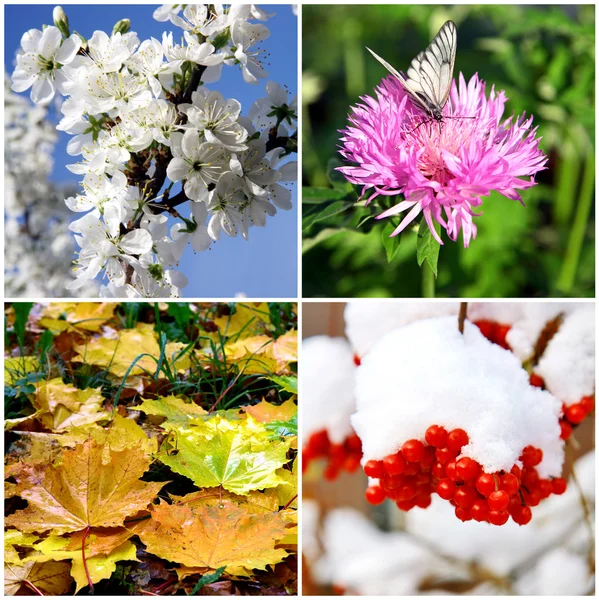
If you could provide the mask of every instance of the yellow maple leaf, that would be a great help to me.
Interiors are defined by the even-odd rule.
[[[244,406],[243,410],[251,415],[257,420],[264,423],[275,421],[289,421],[297,411],[297,406],[294,401],[290,399],[279,405],[275,405],[264,400],[257,404],[249,406]]]
[[[207,411],[193,402],[187,402],[183,399],[172,395],[167,397],[160,397],[154,400],[144,399],[141,405],[133,407],[132,410],[138,410],[148,415],[152,415],[166,418],[171,422],[186,423],[199,415],[207,414]]]
[[[61,378],[55,378],[48,381],[42,380],[37,383],[35,396],[31,399],[38,411],[35,416],[48,429],[55,431],[67,430],[72,427],[80,426],[95,422],[108,417],[109,413],[103,409],[104,398],[102,397],[100,389],[90,388],[82,390],[71,384],[65,384]]]
[[[6,563],[19,564],[23,563],[15,547],[17,546],[29,548],[39,541],[39,539],[36,535],[25,533],[15,529],[9,529],[4,532],[4,558]]]
[[[74,532],[89,527],[112,527],[122,525],[126,517],[146,508],[165,483],[149,483],[138,480],[148,468],[151,460],[141,448],[128,448],[122,451],[109,450],[109,460],[105,461],[104,446],[89,438],[85,443],[77,446],[72,450],[63,450],[61,464],[46,465],[21,463],[18,470],[13,475],[19,484],[19,495],[29,503],[27,507],[5,518],[5,524],[27,532],[41,532],[50,530],[56,533]]]
[[[35,372],[40,368],[39,358],[35,356],[21,356],[19,357],[6,357],[4,360],[4,381],[6,385],[13,385],[18,380],[26,376],[28,373]]]
[[[119,331],[116,338],[109,338],[103,337],[91,339],[84,344],[75,344],[74,349],[78,354],[72,362],[81,362],[106,368],[112,374],[118,377],[123,377],[136,359],[138,359],[128,375],[132,376],[146,373],[155,374],[157,367],[157,363],[160,352],[157,334],[151,324],[138,323],[136,328]],[[189,353],[181,354],[186,345],[178,342],[172,342],[165,345],[165,359],[179,372],[183,372],[190,367]]]
[[[111,576],[115,570],[117,561],[130,560],[136,561],[136,546],[127,539],[133,535],[133,533],[121,527],[118,531],[89,533],[93,537],[88,545],[86,538],[86,564],[92,583],[96,583]],[[36,545],[36,549],[41,553],[34,558],[38,562],[44,562],[50,560],[71,560],[71,575],[76,583],[75,593],[89,584],[82,555],[82,547],[83,535],[81,532],[70,539],[58,536],[51,536]]]
[[[258,303],[242,302],[235,305],[235,314],[215,318],[214,321],[223,337],[231,337],[239,334],[240,337],[250,336],[260,331],[264,331],[270,323],[270,314],[268,304],[264,302]]]
[[[76,329],[94,332],[100,331],[102,325],[113,318],[115,309],[117,305],[112,302],[78,302],[62,303],[50,303],[43,312],[43,317],[40,321],[41,325],[48,328],[54,333],[59,333],[66,330],[76,330]]]
[[[16,565],[5,562],[4,591],[7,595],[16,595],[22,587],[28,591],[28,595],[40,593],[48,595],[60,595],[65,594],[70,590],[73,580],[69,573],[71,566],[68,562],[56,562],[40,563],[33,561]],[[40,592],[37,592],[29,586],[24,586],[25,582],[33,585]]]
[[[224,499],[216,504],[197,500],[190,505],[186,503],[168,504],[164,502],[152,506],[152,519],[135,524],[134,531],[146,546],[148,551],[164,559],[190,567],[208,567],[214,569],[225,566],[232,570],[240,567],[246,569],[265,569],[267,565],[282,561],[288,553],[284,549],[275,548],[278,541],[286,536],[286,521],[279,512],[251,513],[247,509],[228,499]]]
[[[199,487],[217,487],[221,485],[226,489],[235,493],[244,494],[252,490],[274,487],[283,482],[276,474],[276,470],[287,462],[287,453],[290,444],[289,440],[272,439],[265,426],[246,414],[243,419],[229,420],[219,414],[209,419],[196,419],[187,426],[180,426],[167,421],[161,426],[176,433],[177,454],[160,454],[160,460],[175,472],[190,478]]]

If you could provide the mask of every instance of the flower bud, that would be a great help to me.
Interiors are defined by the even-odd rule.
[[[112,35],[115,35],[116,33],[120,33],[121,35],[127,33],[130,29],[130,20],[128,19],[122,19],[115,24],[113,28]]]
[[[67,38],[70,36],[69,25],[68,19],[62,7],[60,6],[56,6],[53,11],[53,18],[54,24],[59,30],[64,37]]]

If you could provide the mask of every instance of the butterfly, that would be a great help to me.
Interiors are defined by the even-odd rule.
[[[419,53],[412,61],[405,77],[392,66],[369,48],[369,52],[392,74],[397,78],[415,106],[421,109],[431,117],[431,119],[439,122],[443,121],[442,111],[449,97],[452,82],[457,43],[457,32],[455,22],[447,21],[441,28],[425,51]]]

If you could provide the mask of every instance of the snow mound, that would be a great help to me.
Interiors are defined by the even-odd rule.
[[[326,429],[332,443],[340,444],[353,432],[350,423],[350,416],[355,411],[354,384],[356,367],[353,361],[353,353],[347,340],[343,338],[333,338],[326,336],[315,336],[303,340],[300,366],[301,380],[302,439],[305,443],[312,433]]]
[[[535,371],[539,375],[544,379],[547,389],[567,405],[579,402],[582,397],[593,395],[595,391],[595,330],[594,305],[585,304],[584,308],[566,316],[558,331],[550,341]]]
[[[450,573],[450,567],[438,558],[423,545],[419,544],[404,533],[386,533],[379,530],[362,514],[352,508],[338,508],[329,513],[325,521],[322,536],[324,554],[314,567],[314,578],[321,583],[332,583],[346,588],[347,593],[370,596],[383,595],[405,595],[416,594],[422,580],[433,571]]]
[[[524,447],[531,445],[543,450],[543,461],[538,468],[540,477],[559,476],[563,460],[563,443],[560,439],[559,416],[561,412],[561,402],[548,392],[530,386],[527,373],[513,354],[488,341],[472,323],[466,321],[463,335],[458,331],[456,317],[443,317],[415,322],[395,330],[381,339],[364,358],[357,372],[356,387],[357,410],[350,421],[363,443],[364,461],[382,458],[398,451],[407,439],[423,439],[426,429],[435,423],[449,429],[460,427],[468,433],[470,441],[461,454],[473,458],[488,472],[510,469],[517,461]]]

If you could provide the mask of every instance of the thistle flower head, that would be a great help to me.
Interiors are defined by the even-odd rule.
[[[539,148],[537,129],[532,127],[532,117],[525,116],[502,118],[507,97],[493,88],[487,98],[484,83],[475,74],[467,84],[460,72],[459,83],[453,82],[449,99],[443,110],[443,122],[431,120],[413,105],[399,81],[393,76],[386,77],[376,89],[376,98],[365,96],[357,106],[352,107],[348,127],[342,132],[340,154],[353,165],[338,168],[348,180],[363,187],[363,195],[371,191],[368,201],[381,194],[391,196],[402,194],[404,199],[376,217],[382,218],[408,211],[392,235],[397,235],[422,213],[432,234],[438,242],[443,243],[433,225],[436,220],[454,242],[462,229],[465,248],[476,235],[473,219],[482,203],[482,197],[494,190],[511,199],[523,202],[518,191],[535,185],[534,175],[544,168],[547,158]]]

